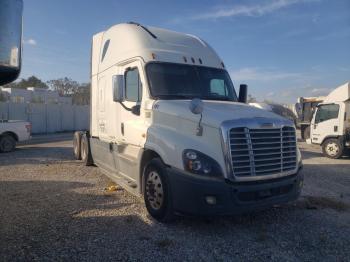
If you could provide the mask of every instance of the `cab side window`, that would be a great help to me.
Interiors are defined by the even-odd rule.
[[[210,82],[210,94],[212,95],[227,96],[228,92],[227,93],[227,88],[225,84],[224,80],[220,79],[212,79]]]
[[[110,40],[107,40],[104,45],[102,53],[102,55],[101,61],[102,63],[107,52],[110,42]]]
[[[339,110],[339,105],[333,104],[329,104],[327,105],[323,105],[319,106],[315,117],[315,122],[316,124],[327,120],[334,119],[338,118]]]
[[[142,94],[142,90],[139,73],[137,68],[133,68],[125,72],[125,100],[133,102],[137,102],[141,101]]]

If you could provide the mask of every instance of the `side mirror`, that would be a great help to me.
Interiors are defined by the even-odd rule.
[[[190,111],[194,114],[202,114],[203,110],[203,104],[202,100],[198,98],[194,98],[190,103],[189,107]]]
[[[1,0],[0,3],[0,85],[4,85],[13,81],[17,78],[20,72],[21,68],[22,39],[22,20],[23,4],[23,0]]]
[[[247,98],[248,86],[245,84],[241,84],[240,86],[239,95],[238,102],[245,103],[247,103]]]
[[[123,102],[124,100],[124,76],[122,75],[117,75],[113,76],[113,101],[116,102]]]
[[[140,107],[141,109],[140,105],[136,105],[131,108],[131,112],[135,115],[140,115]]]

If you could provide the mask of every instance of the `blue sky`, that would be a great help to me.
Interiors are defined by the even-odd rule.
[[[135,21],[145,24],[198,35],[212,45],[224,61],[236,87],[245,82],[249,87],[249,93],[260,100],[266,99],[284,103],[294,102],[298,96],[314,96],[328,94],[330,90],[343,83],[350,80],[350,0],[279,0],[211,1],[207,0],[189,1],[158,1],[76,0],[49,1],[45,0],[24,0],[24,51],[21,78],[34,75],[44,80],[48,80],[67,76],[81,82],[89,82],[90,48],[91,38],[94,33],[104,30],[114,24],[127,21]]]

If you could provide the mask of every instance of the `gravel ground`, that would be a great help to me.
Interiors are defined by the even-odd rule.
[[[301,198],[296,202],[258,213],[232,217],[219,217],[210,219],[194,218],[179,218],[173,224],[165,225],[155,222],[148,216],[143,202],[117,186],[117,191],[104,190],[112,183],[95,167],[85,167],[78,161],[73,160],[71,141],[58,141],[54,142],[20,146],[15,152],[0,155],[0,261],[55,260],[110,260],[153,261],[225,261],[229,260],[248,261],[350,261],[350,158],[335,160],[326,159],[319,153],[321,148],[300,143],[304,160],[305,186]]]

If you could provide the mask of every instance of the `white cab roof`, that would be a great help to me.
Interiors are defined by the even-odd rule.
[[[155,61],[200,65],[218,68],[223,68],[222,61],[216,53],[206,42],[195,36],[154,27],[147,27],[148,31],[136,24],[125,23],[116,25],[111,27],[107,30],[94,35],[93,40],[93,56],[92,75],[102,71],[116,64],[133,58],[140,57],[146,62]],[[110,43],[103,60],[101,59],[104,45],[109,39]],[[183,59],[186,57],[187,62]],[[156,55],[154,58],[152,54]],[[193,57],[194,62],[191,61]]]

